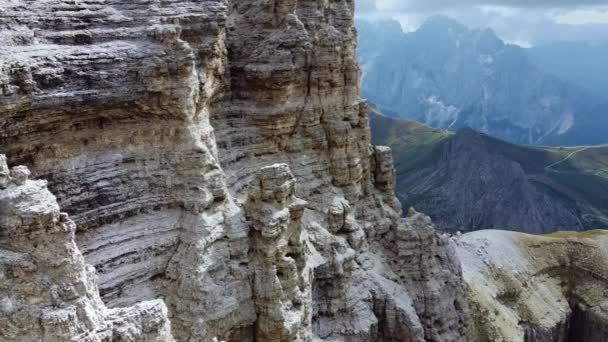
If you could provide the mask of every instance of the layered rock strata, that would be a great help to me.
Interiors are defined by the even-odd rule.
[[[99,296],[109,308],[136,307],[142,302],[162,298],[166,304],[174,338],[181,341],[207,341],[215,337],[228,341],[289,341],[293,340],[362,341],[452,341],[465,339],[469,330],[460,272],[446,239],[437,236],[428,218],[413,211],[406,220],[394,195],[394,173],[389,149],[371,147],[366,105],[359,100],[359,70],[356,63],[352,0],[207,1],[20,1],[0,1],[0,147],[11,165],[28,164],[34,177],[46,179],[59,204],[77,223],[76,244],[99,274]]]
[[[173,341],[166,305],[160,300],[146,301],[128,308],[110,309],[102,303],[97,287],[97,279],[94,268],[86,263],[74,241],[75,224],[65,213],[61,213],[55,198],[47,189],[45,181],[31,181],[27,179],[29,171],[22,166],[12,168],[10,175],[6,175],[7,167],[4,156],[0,154],[0,178],[3,182],[0,192],[0,340],[7,341]]]
[[[252,224],[252,242],[250,259],[253,271],[253,294],[257,312],[256,331],[256,340],[303,341],[310,339],[310,315],[311,309],[310,292],[311,272],[306,263],[306,251],[302,239],[302,217],[306,202],[295,197],[295,179],[286,164],[278,164],[260,170],[258,177],[258,191],[251,192],[246,211]]]
[[[477,329],[476,341],[603,341],[608,339],[608,298],[606,291],[608,280],[608,232],[598,231],[583,233],[559,233],[549,236],[535,236],[517,233],[494,231],[483,231],[464,235],[456,239],[458,254],[462,262],[468,297],[474,309]]]

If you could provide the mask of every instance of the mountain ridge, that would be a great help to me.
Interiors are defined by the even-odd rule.
[[[604,42],[559,42],[547,43],[533,46],[525,50],[527,55],[538,67],[549,73],[578,85],[579,87],[587,89],[595,95],[605,100],[608,100],[608,79],[604,76],[608,75],[608,66],[605,62],[608,58],[608,43]]]
[[[404,33],[397,23],[381,22],[358,22],[360,39],[359,56],[363,71],[363,95],[385,110],[398,113],[403,117],[415,120],[438,128],[454,130],[469,127],[511,142],[528,144],[569,145],[606,143],[608,138],[602,135],[598,127],[588,123],[602,120],[605,112],[601,99],[573,84],[545,72],[529,59],[524,48],[502,42],[491,29],[469,29],[450,18],[436,17],[423,24],[419,30],[411,33]]]
[[[393,150],[397,175],[396,193],[405,207],[412,206],[427,213],[432,217],[439,229],[448,231],[490,229],[514,230],[531,233],[547,233],[559,230],[573,230],[577,231],[608,227],[608,178],[603,163],[608,162],[608,146],[562,148],[519,145],[509,143],[466,127],[454,133],[437,130],[419,123],[391,118],[373,112],[369,115],[374,143],[390,145]],[[410,136],[402,135],[406,130]]]

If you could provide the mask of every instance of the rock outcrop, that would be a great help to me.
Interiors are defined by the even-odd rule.
[[[535,236],[518,233],[494,231],[481,231],[456,238],[457,251],[462,263],[467,289],[467,295],[474,309],[477,332],[475,341],[603,341],[608,339],[608,299],[606,292],[608,277],[608,233],[604,231],[595,231],[583,233],[559,233],[549,236]]]
[[[311,315],[310,286],[312,273],[306,262],[306,251],[302,239],[302,217],[306,202],[295,197],[295,185],[296,181],[287,164],[278,164],[260,170],[258,177],[258,190],[251,193],[246,212],[252,225],[252,242],[250,259],[253,271],[253,294],[257,312],[256,331],[256,338],[265,341],[309,341],[311,332],[310,325]]]
[[[389,149],[371,147],[366,104],[359,99],[359,71],[355,56],[356,35],[353,25],[353,0],[303,1],[206,0],[190,1],[18,1],[0,1],[0,151],[8,156],[8,165],[29,165],[34,178],[46,179],[60,206],[76,223],[75,241],[86,262],[96,267],[99,294],[92,285],[76,291],[78,298],[87,298],[101,323],[154,316],[156,324],[141,331],[166,335],[163,300],[167,308],[173,336],[178,341],[255,341],[309,341],[453,341],[466,339],[470,329],[460,271],[447,240],[437,235],[427,217],[413,212],[405,220],[393,192],[395,181]],[[68,283],[95,278],[72,244]],[[0,280],[3,296],[16,296],[18,291],[4,278]],[[0,187],[12,193],[5,168],[0,168]],[[65,338],[80,339],[80,330],[62,330]],[[27,312],[15,318],[18,322],[32,321],[36,316]],[[15,168],[13,177],[19,183],[28,172]],[[21,253],[36,249],[34,239],[27,240]],[[28,229],[26,224],[15,223],[12,229]],[[56,302],[66,306],[77,297]],[[127,330],[136,338],[139,327]],[[121,339],[120,334],[102,338]]]
[[[109,309],[102,303],[97,287],[97,279],[94,268],[86,263],[74,241],[75,225],[68,215],[60,212],[55,198],[47,189],[45,181],[31,181],[26,178],[29,172],[23,165],[11,169],[10,177],[3,176],[4,189],[0,189],[0,340],[8,341],[173,341],[167,309],[161,299],[139,303],[131,307],[118,309]],[[4,156],[0,154],[0,170],[8,170]]]

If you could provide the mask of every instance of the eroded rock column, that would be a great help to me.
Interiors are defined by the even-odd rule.
[[[247,205],[247,211],[251,224],[252,247],[250,254],[253,271],[254,300],[258,317],[256,324],[256,339],[260,341],[305,341],[310,339],[310,281],[311,273],[306,264],[305,246],[302,240],[301,222],[306,202],[295,197],[295,178],[286,164],[276,164],[262,169],[257,174],[257,189],[250,196]]]
[[[65,213],[61,213],[55,197],[48,191],[46,181],[28,181],[29,170],[21,166],[13,168],[7,175],[6,158],[0,154],[0,179],[2,183],[0,189],[0,340],[7,341],[173,341],[166,307],[162,300],[142,302],[128,308],[116,309],[107,309],[99,297],[95,269],[85,263],[82,255],[74,242],[75,223]]]

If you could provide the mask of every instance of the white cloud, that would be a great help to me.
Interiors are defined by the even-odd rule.
[[[455,19],[472,28],[492,28],[500,37],[509,42],[527,46],[559,40],[570,41],[608,41],[608,7],[607,0],[356,0],[358,17],[365,19],[384,19],[391,18],[399,21],[406,32],[415,30],[431,15],[446,15]]]
[[[574,25],[601,24],[608,24],[608,11],[590,10],[576,10],[571,12],[560,15],[556,17],[556,21],[561,24]]]
[[[377,10],[384,11],[431,11],[460,9],[470,7],[485,7],[531,9],[529,8],[540,9],[558,8],[571,10],[576,9],[594,8],[608,5],[605,0],[356,0],[363,4],[362,7],[371,7],[368,5],[371,1],[375,1],[375,6]]]
[[[500,6],[496,6],[482,5],[484,6],[479,6],[479,10],[480,9],[482,13],[489,15],[497,15],[503,17],[512,17],[518,14],[520,11],[514,8]]]

